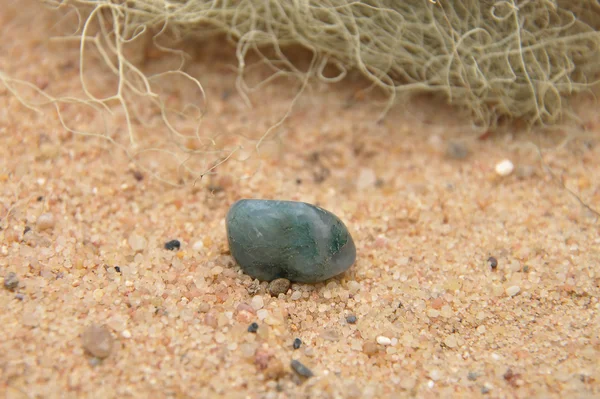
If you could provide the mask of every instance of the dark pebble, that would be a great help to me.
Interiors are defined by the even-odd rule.
[[[180,249],[180,241],[176,240],[170,240],[172,241],[168,241],[164,246],[166,250],[171,250],[171,251]]]
[[[39,202],[43,201],[44,197],[42,196],[38,196],[37,199],[38,203]]]
[[[295,349],[299,349],[302,343],[302,342],[299,338],[295,338],[293,342],[293,348]]]
[[[26,225],[23,232],[23,236],[24,235],[30,231],[31,231],[31,227],[27,226]]]
[[[270,295],[276,297],[280,294],[286,294],[291,284],[291,282],[287,279],[283,278],[279,278],[274,280],[269,283],[268,288]]]
[[[485,386],[482,386],[481,389],[481,393],[484,394],[488,394],[490,391],[490,389]]]
[[[144,177],[142,173],[138,171],[133,171],[133,175],[136,181],[142,181]]]
[[[467,377],[470,381],[474,381],[478,378],[478,374],[474,372],[469,372]]]
[[[489,261],[490,266],[492,269],[496,269],[498,265],[498,262],[496,258],[492,256],[488,258],[488,263]]]
[[[91,357],[90,357],[88,361],[90,365],[90,366],[95,367],[100,365],[101,363],[102,365],[102,359],[93,356]]]
[[[4,287],[9,290],[13,291],[14,290],[18,287],[19,283],[16,273],[12,272],[10,272],[5,276],[4,281]]]
[[[15,300],[16,299],[21,301],[24,300],[25,296],[25,295],[21,293],[17,293],[15,296]]]
[[[119,266],[115,266],[114,268],[117,273],[121,273],[121,270]]]
[[[248,326],[248,332],[252,333],[256,333],[259,327],[259,325],[255,322],[254,322]]]
[[[446,155],[450,158],[460,160],[465,159],[469,155],[469,151],[467,146],[463,143],[455,141],[450,141],[446,149]]]
[[[291,363],[291,367],[295,372],[301,376],[308,378],[312,377],[314,375],[310,369],[305,366],[300,362],[297,360],[292,360]]]
[[[350,315],[346,317],[346,321],[350,324],[354,324],[358,321],[357,320],[356,316],[352,315]]]

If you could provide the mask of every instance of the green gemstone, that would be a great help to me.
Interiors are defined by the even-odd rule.
[[[344,272],[356,261],[356,249],[353,240],[344,223],[335,215],[321,208],[302,202],[267,200],[245,199],[233,204],[226,217],[227,235],[231,253],[246,274],[263,281],[269,281],[279,278],[286,278],[291,281],[306,283],[313,283],[323,281]]]

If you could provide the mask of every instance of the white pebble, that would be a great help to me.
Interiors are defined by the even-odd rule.
[[[201,251],[203,249],[204,245],[202,240],[198,240],[193,244],[192,249],[197,252]]]
[[[227,339],[225,335],[221,332],[217,332],[215,335],[215,341],[218,343],[223,343]]]
[[[264,309],[261,309],[257,311],[257,315],[258,319],[262,321],[262,320],[266,319],[269,315],[269,314],[268,310]]]
[[[456,336],[454,334],[450,334],[452,335],[448,335],[444,340],[444,343],[447,347],[452,348],[453,348],[457,347],[458,343]]]
[[[429,375],[432,381],[438,381],[440,380],[442,375],[440,370],[434,369],[429,372]]]
[[[499,175],[504,177],[509,175],[513,172],[514,168],[513,164],[510,160],[506,159],[496,164],[495,169],[496,173]]]
[[[506,294],[511,297],[514,296],[520,292],[520,287],[518,286],[511,286],[506,289]]]
[[[129,339],[127,338],[131,338],[132,335],[130,331],[128,330],[124,330],[121,334],[124,338]]]
[[[362,287],[361,288],[361,284],[355,281],[351,281],[348,283],[348,287],[351,292],[352,293],[354,294],[360,291]]]
[[[53,227],[55,223],[54,216],[50,213],[43,213],[38,217],[37,222],[37,228],[41,231],[49,229]]]
[[[391,339],[387,337],[383,336],[378,336],[376,340],[378,344],[387,346],[390,345],[391,345]]]
[[[262,309],[264,305],[264,301],[262,297],[263,296],[257,295],[253,297],[251,301],[251,306],[256,310]]]
[[[297,300],[301,298],[302,294],[300,291],[294,291],[291,296],[291,300]]]

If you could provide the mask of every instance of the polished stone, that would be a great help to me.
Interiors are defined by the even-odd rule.
[[[226,217],[227,235],[231,253],[246,274],[263,281],[271,281],[278,278],[285,278],[293,282],[312,283],[323,281],[344,272],[356,261],[356,249],[353,240],[344,223],[335,215],[321,208],[303,202],[245,199],[233,204]]]

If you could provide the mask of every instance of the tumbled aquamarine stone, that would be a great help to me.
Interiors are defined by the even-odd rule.
[[[231,206],[226,218],[227,235],[231,253],[245,273],[260,280],[269,281],[279,278],[286,278],[293,282],[313,283],[325,280],[344,272],[356,261],[356,248],[351,236],[343,222],[335,215],[319,207],[303,202],[249,199],[242,199]]]

